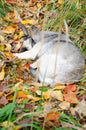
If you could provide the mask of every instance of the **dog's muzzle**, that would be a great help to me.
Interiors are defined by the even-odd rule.
[[[31,67],[29,68],[31,75],[35,77],[36,76],[36,72],[37,68],[33,68]]]

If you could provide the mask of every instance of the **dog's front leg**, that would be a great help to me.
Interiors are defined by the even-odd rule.
[[[38,44],[37,42],[31,50],[20,53],[15,53],[14,55],[21,59],[30,59],[34,60],[37,56],[41,48],[41,42],[38,42]]]

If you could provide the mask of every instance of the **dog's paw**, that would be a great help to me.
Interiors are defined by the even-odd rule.
[[[23,53],[13,53],[14,56],[19,58],[20,59],[24,59],[24,55],[21,54]]]

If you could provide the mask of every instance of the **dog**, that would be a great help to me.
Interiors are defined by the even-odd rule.
[[[33,64],[30,65],[30,69],[32,74],[37,77],[36,73],[37,71],[38,76],[38,80],[41,82],[43,82],[51,85],[59,83],[62,84],[69,84],[80,81],[80,80],[83,76],[84,71],[85,61],[83,56],[81,52],[73,43],[65,34],[55,32],[47,31],[40,31],[32,30],[31,35],[30,37],[27,33],[27,37],[23,43],[23,48],[26,48],[27,50],[27,51],[13,54],[20,59],[30,59],[35,60]]]

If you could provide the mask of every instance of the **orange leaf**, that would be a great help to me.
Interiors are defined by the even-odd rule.
[[[76,95],[76,93],[74,92],[68,92],[70,93],[65,93],[64,96],[65,101],[75,104],[79,103],[78,102]]]
[[[25,92],[21,91],[18,91],[17,96],[17,98],[27,98],[27,94],[26,96]]]
[[[71,92],[72,90],[72,92],[76,91],[76,85],[74,84],[70,84],[72,85],[68,85],[65,89],[65,93]]]
[[[0,97],[2,97],[4,93],[5,92],[0,92]]]
[[[16,29],[17,28],[10,26],[6,26],[8,27],[4,27],[2,31],[7,34],[14,34],[14,33]]]
[[[51,112],[47,114],[46,117],[46,121],[58,121],[59,117],[60,116],[58,112]]]
[[[22,24],[29,24],[34,25],[37,21],[33,19],[29,20],[24,20],[23,19]]]
[[[25,70],[26,69],[29,69],[30,68],[30,64],[28,63],[24,65]]]

